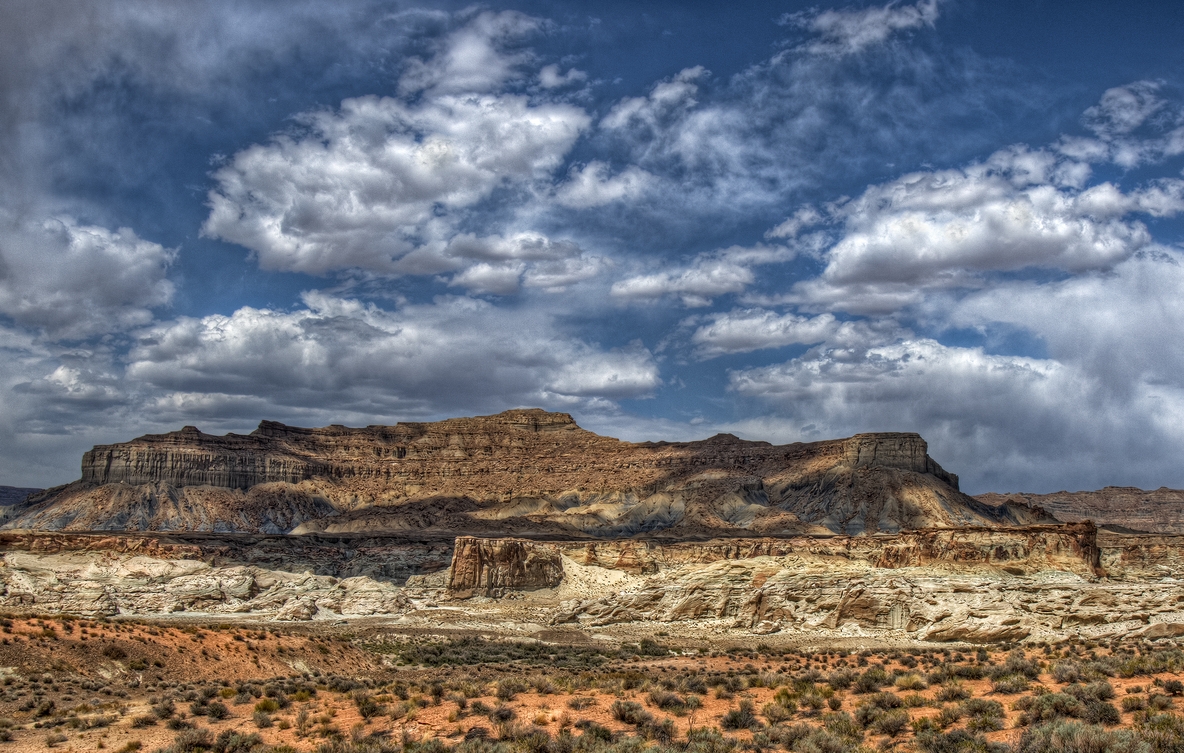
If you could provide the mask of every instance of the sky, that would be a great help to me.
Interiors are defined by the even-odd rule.
[[[391,424],[535,407],[570,412],[584,428],[634,441],[702,439],[720,432],[783,444],[876,431],[917,431],[968,493],[1184,485],[1184,5],[1178,3],[945,0],[856,4],[530,1],[480,4],[406,2],[1,0],[0,90],[0,484],[46,487],[78,479],[80,454],[91,446],[194,425],[209,433],[250,432],[263,418],[301,426]]]

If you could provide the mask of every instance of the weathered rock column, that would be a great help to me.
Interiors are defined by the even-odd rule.
[[[482,538],[466,536],[455,539],[447,591],[451,598],[467,598],[478,595],[500,597],[507,591],[534,590],[559,586],[563,577],[562,559],[558,548],[552,545],[511,538]]]

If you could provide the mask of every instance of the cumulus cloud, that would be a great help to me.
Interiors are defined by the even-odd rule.
[[[131,228],[121,228],[114,232],[105,228],[78,224],[73,218],[64,216],[41,221],[6,219],[4,237],[0,239],[0,312],[19,325],[33,328],[54,339],[79,339],[94,335],[118,332],[151,322],[153,309],[170,304],[175,286],[165,275],[177,252],[140,238]]]
[[[802,50],[815,55],[851,55],[871,46],[881,44],[898,32],[934,25],[939,15],[938,0],[922,0],[916,4],[900,6],[897,2],[860,9],[829,9],[821,12],[813,11],[784,15],[781,22],[798,26],[817,34],[818,38],[801,46]]]
[[[626,300],[654,300],[676,295],[686,307],[708,306],[716,296],[741,292],[755,281],[755,275],[751,268],[759,265],[790,260],[794,253],[786,247],[758,245],[753,247],[736,246],[716,252],[698,255],[690,266],[628,277],[613,284],[610,291],[612,296]]]
[[[1167,178],[1125,193],[1109,182],[1080,189],[1079,165],[1056,159],[1051,153],[1018,147],[1000,151],[985,162],[965,168],[908,174],[888,183],[869,187],[861,196],[834,209],[835,217],[844,224],[839,238],[824,255],[826,266],[820,277],[798,284],[791,299],[806,305],[831,307],[858,313],[889,312],[921,301],[927,290],[982,287],[984,273],[1037,268],[1075,273],[1109,267],[1155,244],[1145,224],[1129,215],[1172,216],[1184,211],[1184,182]]]
[[[698,83],[711,74],[702,66],[695,66],[682,70],[677,74],[654,85],[647,96],[626,98],[617,103],[601,121],[600,128],[617,129],[633,126],[657,127],[666,119],[697,104]]]
[[[654,176],[634,165],[630,165],[615,175],[610,175],[610,168],[606,163],[594,160],[581,168],[572,170],[567,182],[561,185],[556,192],[556,199],[563,206],[579,209],[593,208],[624,200],[634,201],[642,197],[655,183]]]
[[[343,298],[311,293],[305,295],[306,307],[290,312],[244,307],[228,316],[177,319],[145,329],[128,357],[127,377],[165,394],[225,396],[229,399],[260,398],[275,406],[314,406],[382,417],[412,412],[484,410],[512,404],[593,405],[620,398],[645,396],[660,384],[657,367],[648,351],[638,345],[616,352],[561,334],[546,317],[521,315],[472,298],[444,298],[430,304],[406,305],[391,311]]]
[[[399,80],[401,93],[410,94],[426,90],[434,94],[490,92],[521,73],[520,69],[534,57],[526,49],[511,49],[520,45],[543,24],[540,20],[515,11],[485,12],[480,13],[439,42],[436,53],[426,59],[415,57],[408,60],[406,73]]]
[[[1082,118],[1084,125],[1094,133],[1094,137],[1064,136],[1057,147],[1060,152],[1074,159],[1090,162],[1111,162],[1128,169],[1144,164],[1158,162],[1184,153],[1184,110],[1161,96],[1162,82],[1142,80],[1106,90],[1097,105],[1087,109]]]
[[[211,210],[202,232],[252,249],[264,269],[323,274],[334,269],[359,268],[382,273],[400,273],[400,261],[412,251],[446,243],[465,209],[488,197],[497,188],[528,185],[545,177],[558,166],[589,119],[581,109],[561,104],[531,105],[523,96],[446,95],[412,106],[391,98],[367,97],[345,100],[338,111],[308,113],[300,118],[309,130],[300,136],[278,136],[271,144],[248,147],[215,173],[218,186],[209,196]]]
[[[975,293],[955,303],[947,315],[951,326],[985,330],[1008,329],[1025,331],[1042,343],[1050,357],[1096,376],[1112,394],[1125,395],[1142,384],[1160,386],[1172,392],[1184,388],[1184,350],[1176,346],[1177,334],[1184,326],[1184,304],[1178,292],[1184,288],[1184,254],[1163,249],[1154,253],[1140,254],[1103,273],[1095,272],[1040,284],[1030,281],[1009,281]]]
[[[244,149],[213,174],[218,186],[209,193],[210,212],[203,233],[250,248],[262,269],[321,274],[351,268],[384,275],[456,273],[450,283],[481,292],[512,294],[532,261],[551,262],[580,255],[575,244],[525,231],[483,236],[459,231],[466,219],[497,191],[515,193],[525,199],[549,193],[551,176],[591,119],[581,108],[561,103],[533,102],[524,95],[497,93],[533,55],[520,44],[542,25],[538,20],[510,11],[479,13],[437,42],[433,56],[412,59],[400,85],[405,94],[417,93],[414,99],[368,96],[344,100],[336,110],[306,112],[295,118],[301,129]],[[599,194],[630,195],[641,182],[633,171],[599,185]],[[586,186],[585,197],[598,188]]]
[[[806,316],[789,313],[783,314],[761,309],[742,309],[710,316],[708,323],[699,326],[690,337],[697,357],[704,360],[726,355],[797,344],[810,345],[825,343],[832,349],[841,348],[866,347],[884,340],[886,336],[885,330],[898,329],[894,323],[886,322],[877,324],[864,320],[842,321],[829,313],[812,316]]]
[[[587,73],[573,68],[569,69],[566,74],[561,74],[558,64],[550,64],[539,70],[539,85],[546,89],[557,89],[583,82],[587,79]]]

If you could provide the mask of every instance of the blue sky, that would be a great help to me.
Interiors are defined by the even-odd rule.
[[[868,431],[917,431],[969,492],[1184,485],[1184,298],[1184,92],[1184,9],[1174,3],[1055,3],[924,0],[911,4],[486,3],[8,2],[0,38],[0,391],[0,484],[45,486],[76,479],[79,455],[90,446],[193,424],[208,432],[249,431],[263,418],[303,425],[395,423],[534,406],[571,412],[584,427],[632,440],[701,438],[723,431],[776,442],[810,441]]]

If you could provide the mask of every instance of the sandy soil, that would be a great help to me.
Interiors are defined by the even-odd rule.
[[[618,732],[635,730],[612,715],[614,701],[635,701],[658,721],[670,719],[679,738],[692,727],[719,726],[723,716],[747,699],[758,712],[775,698],[777,687],[750,686],[755,676],[780,686],[813,670],[824,675],[844,667],[860,673],[873,666],[922,676],[941,662],[979,664],[972,650],[911,653],[888,649],[858,653],[845,650],[792,652],[747,649],[729,654],[695,651],[663,657],[608,655],[596,669],[562,669],[544,662],[429,667],[403,664],[389,646],[375,648],[381,633],[360,631],[354,626],[175,625],[143,622],[11,618],[0,621],[0,724],[12,739],[0,748],[12,751],[154,750],[169,745],[178,731],[152,709],[167,698],[173,701],[172,725],[205,728],[215,735],[225,730],[259,734],[265,743],[310,750],[331,737],[382,734],[400,738],[440,737],[455,743],[476,726],[498,735],[497,723],[480,710],[499,708],[513,710],[513,724],[532,725],[554,734],[593,722]],[[1043,664],[1039,678],[1022,694],[993,693],[991,680],[965,680],[962,684],[972,697],[998,700],[1006,710],[1004,729],[987,734],[989,739],[1013,743],[1021,733],[1016,701],[1035,692],[1064,689],[1048,673],[1053,661],[1067,650],[1080,659],[1108,654],[1106,646],[1061,646],[1027,654]],[[649,694],[667,681],[692,676],[707,680],[696,710],[675,714],[654,707]],[[1123,697],[1162,694],[1163,683],[1184,677],[1166,673],[1154,676],[1108,678],[1118,707]],[[833,692],[833,705],[814,712],[803,705],[788,723],[818,723],[821,714],[835,709],[852,713],[870,697],[851,688]],[[938,687],[886,688],[917,705],[906,709],[912,719],[939,715]],[[286,687],[284,707],[266,711],[271,726],[257,727],[255,710],[268,707],[268,694]],[[204,695],[227,708],[225,720],[194,712],[193,702]],[[907,728],[893,740],[869,732],[864,745],[908,744],[914,734]],[[496,689],[509,678],[528,688],[499,698]],[[1007,660],[1005,652],[991,651],[984,660],[998,664]],[[710,685],[731,679],[737,689],[730,694]],[[1132,713],[1121,713],[1121,727],[1132,724]],[[726,732],[742,739],[753,735],[749,730]],[[363,698],[373,716],[362,718]]]

